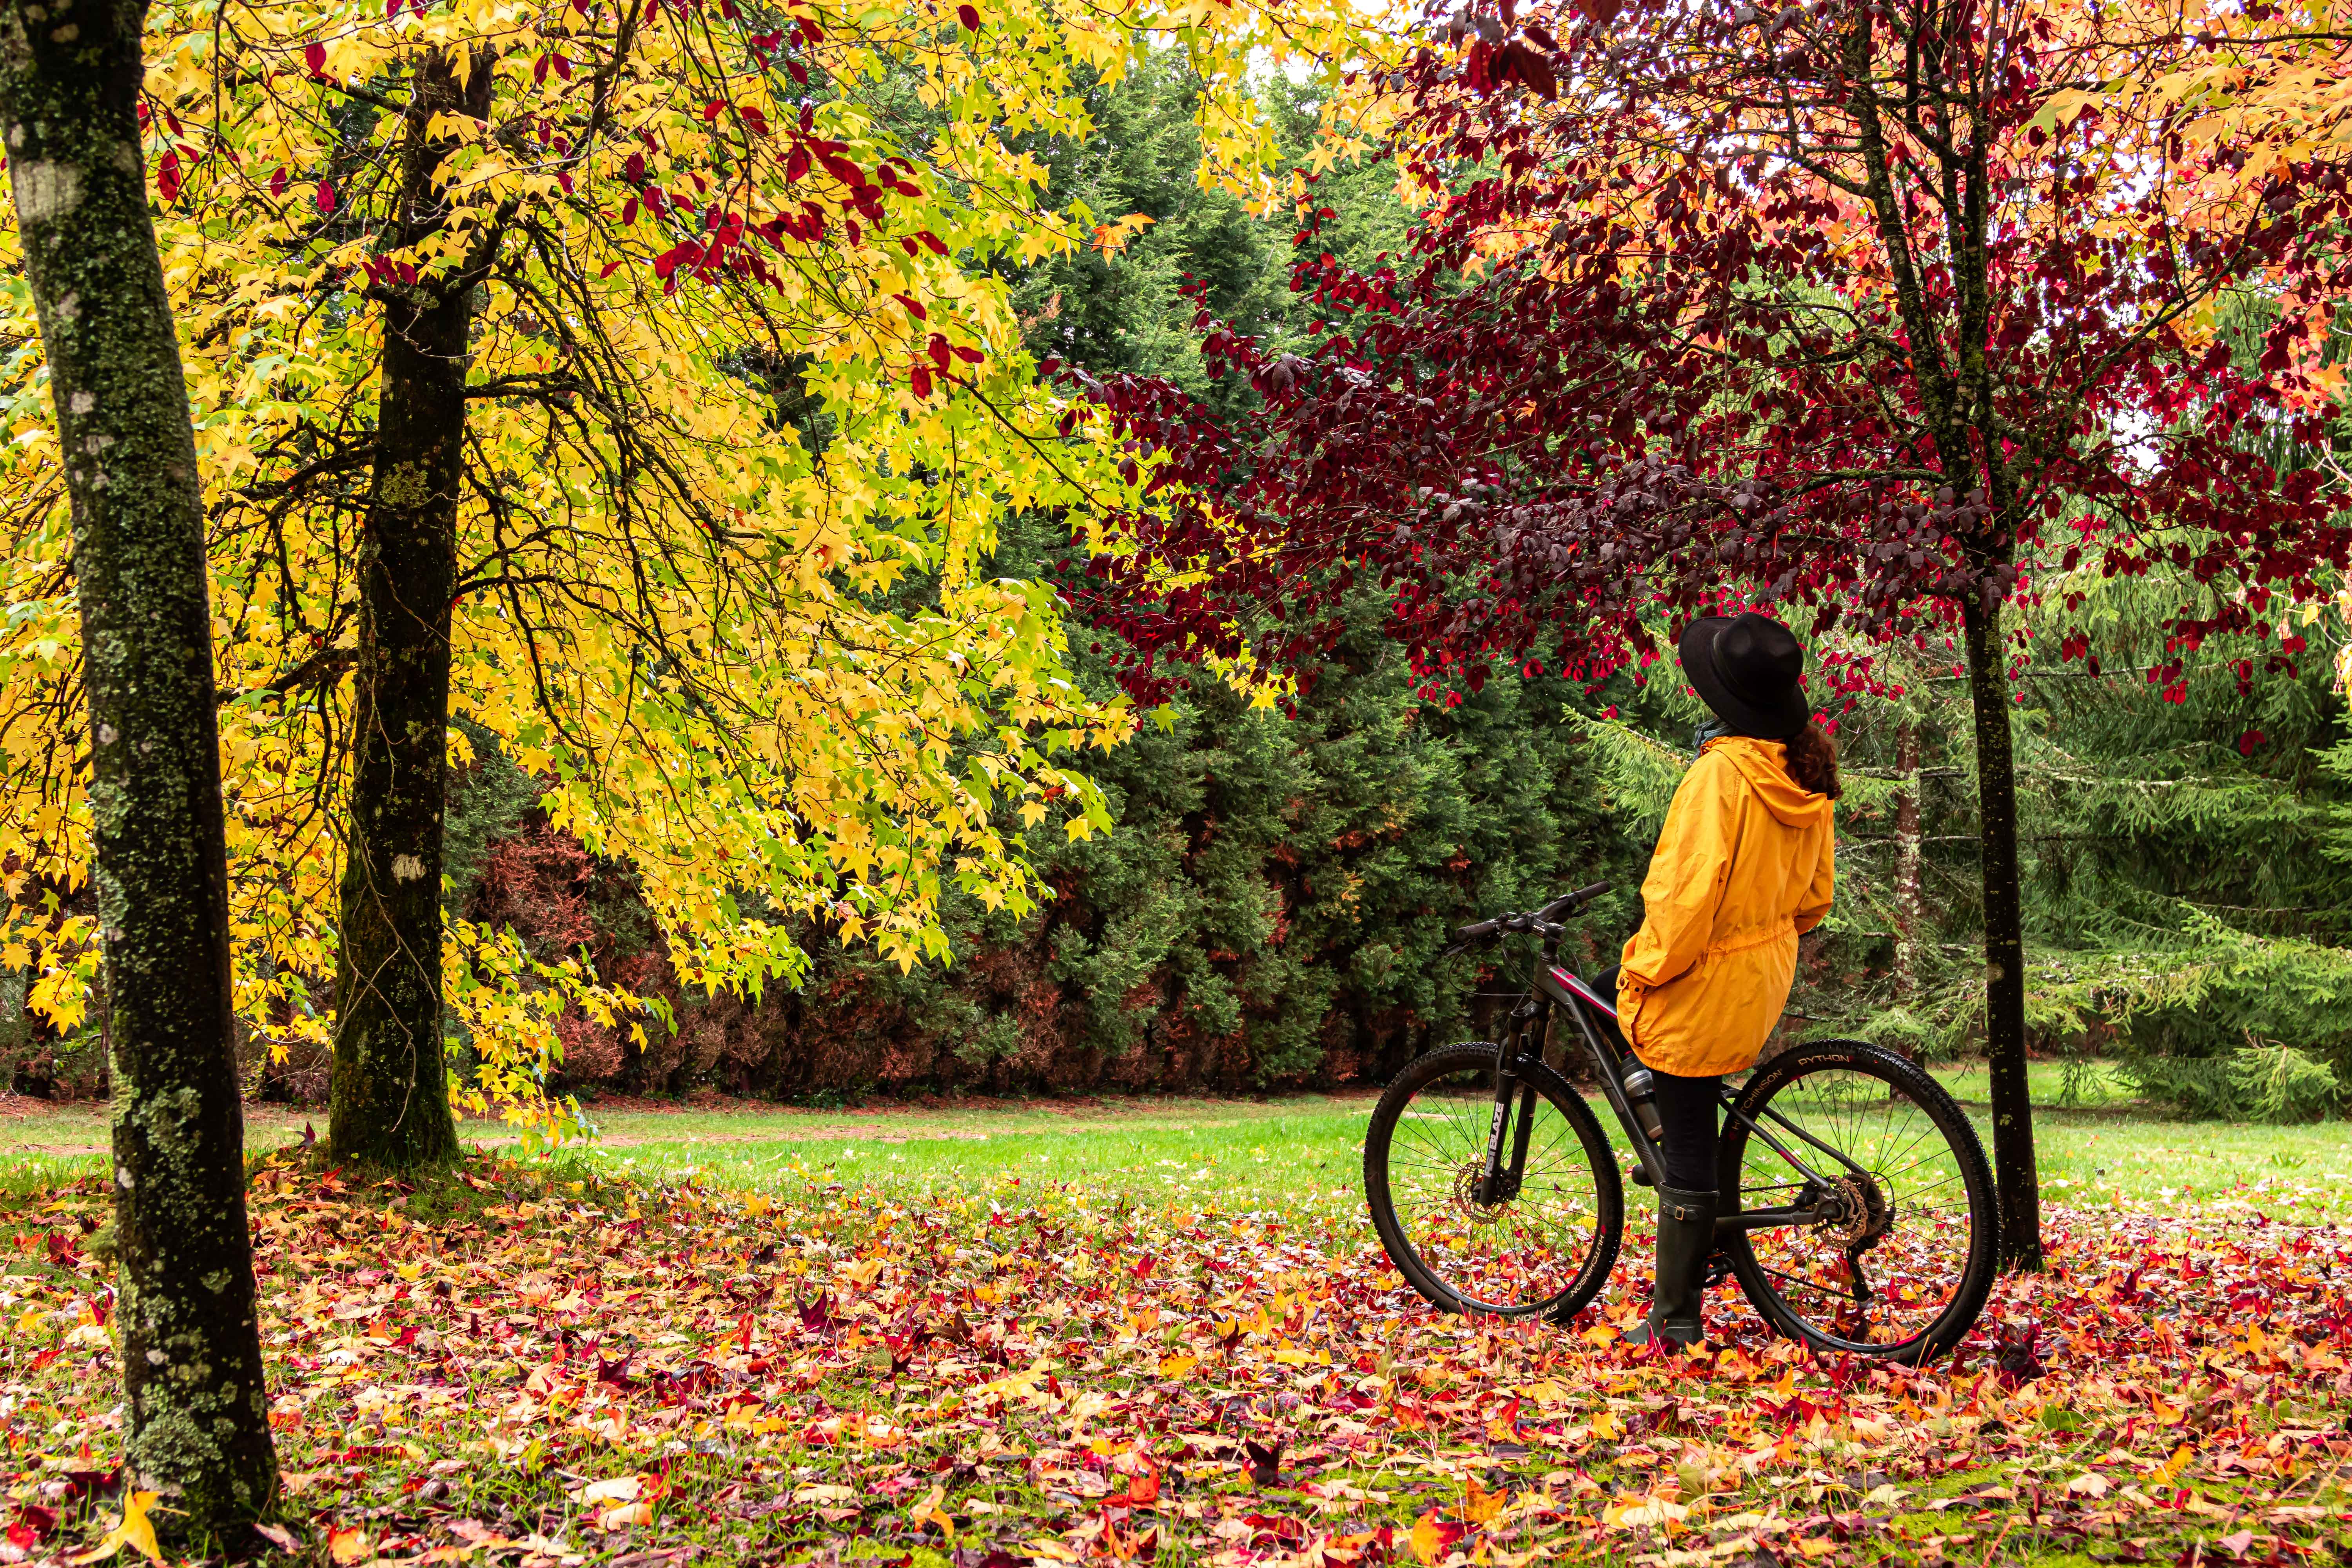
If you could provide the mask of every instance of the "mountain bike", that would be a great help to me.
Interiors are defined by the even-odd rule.
[[[1568,1322],[1595,1299],[1612,1271],[1622,1240],[1624,1197],[1617,1158],[1595,1113],[1564,1072],[1570,1046],[1579,1042],[1635,1157],[1632,1181],[1653,1187],[1664,1178],[1660,1150],[1626,1084],[1635,1062],[1618,1027],[1614,1003],[1557,963],[1564,919],[1609,889],[1605,881],[1570,892],[1533,911],[1507,914],[1460,928],[1454,952],[1514,933],[1537,936],[1540,945],[1502,1039],[1444,1046],[1413,1060],[1388,1089],[1372,1115],[1364,1147],[1365,1189],[1386,1254],[1419,1294],[1443,1310]],[[1721,1202],[1709,1287],[1729,1273],[1772,1330],[1814,1347],[1917,1364],[1951,1349],[1975,1324],[1994,1279],[1998,1233],[1993,1183],[1978,1134],[1950,1094],[1915,1061],[1864,1040],[1806,1041],[1769,1058],[1722,1090],[1718,1165]]]

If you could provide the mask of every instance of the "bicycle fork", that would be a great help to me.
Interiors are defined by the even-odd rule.
[[[1530,1023],[1542,1010],[1530,1000],[1513,1010],[1511,1029],[1497,1058],[1493,1106],[1482,1171],[1475,1199],[1484,1207],[1516,1198],[1522,1180],[1535,1118],[1536,1088],[1521,1084],[1516,1067]],[[1512,1114],[1514,1100],[1518,1103],[1515,1128]]]

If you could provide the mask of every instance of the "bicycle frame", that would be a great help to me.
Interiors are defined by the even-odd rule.
[[[1537,1092],[1532,1084],[1522,1084],[1520,1066],[1530,1037],[1538,1041],[1535,1058],[1542,1064],[1551,1043],[1552,1026],[1563,1011],[1580,1033],[1601,1089],[1632,1145],[1648,1184],[1656,1187],[1665,1179],[1662,1151],[1643,1130],[1622,1085],[1627,1050],[1621,1043],[1615,1006],[1556,962],[1559,928],[1546,925],[1540,953],[1531,965],[1528,989],[1515,1008],[1498,1049],[1492,1117],[1477,1200],[1484,1205],[1507,1201],[1517,1194],[1530,1141]],[[1715,1221],[1717,1237],[1759,1229],[1815,1224],[1833,1216],[1832,1179],[1813,1169],[1771,1131],[1737,1110],[1735,1092],[1725,1087],[1717,1091],[1724,1110],[1787,1162],[1822,1194],[1810,1204],[1723,1214]],[[1832,1157],[1853,1175],[1867,1180],[1869,1173],[1840,1152],[1768,1108],[1762,1118]],[[1518,1102],[1515,1132],[1512,1114],[1514,1100]]]

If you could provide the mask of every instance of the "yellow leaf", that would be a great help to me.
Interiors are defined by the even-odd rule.
[[[336,1564],[347,1564],[363,1561],[374,1555],[373,1545],[362,1529],[354,1526],[336,1528],[331,1531],[328,1542],[330,1556]]]
[[[1624,1529],[1667,1526],[1681,1523],[1690,1511],[1686,1506],[1659,1497],[1643,1496],[1611,1505],[1603,1510],[1603,1523]]]
[[[1176,1354],[1161,1358],[1159,1364],[1159,1375],[1164,1379],[1172,1380],[1183,1377],[1198,1364],[1198,1357],[1189,1354]]]
[[[126,1495],[121,1514],[108,1533],[92,1549],[68,1560],[76,1565],[95,1563],[115,1555],[126,1543],[151,1561],[161,1562],[163,1558],[149,1514],[160,1494],[152,1491],[134,1491]]]
[[[640,1496],[642,1485],[639,1478],[635,1475],[593,1482],[582,1490],[579,1500],[583,1504],[592,1506],[610,1503],[634,1501]]]

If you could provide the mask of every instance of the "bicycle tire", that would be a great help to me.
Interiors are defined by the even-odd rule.
[[[1914,1331],[1886,1342],[1840,1332],[1837,1321],[1825,1327],[1790,1299],[1793,1293],[1825,1302],[1834,1292],[1814,1280],[1768,1267],[1759,1258],[1753,1238],[1801,1235],[1803,1230],[1736,1233],[1722,1243],[1746,1296],[1775,1331],[1822,1352],[1853,1353],[1916,1366],[1951,1350],[1975,1326],[1998,1270],[1998,1215],[1992,1176],[1974,1126],[1943,1086],[1911,1059],[1864,1040],[1825,1040],[1802,1044],[1760,1065],[1743,1086],[1718,1144],[1718,1179],[1726,1205],[1737,1213],[1746,1173],[1749,1131],[1738,1116],[1757,1120],[1777,1099],[1792,1107],[1801,1099],[1790,1093],[1808,1080],[1840,1072],[1879,1080],[1910,1102],[1941,1138],[1950,1168],[1931,1185],[1958,1184],[1964,1196],[1969,1232],[1965,1258],[1945,1306]],[[1958,1205],[1895,1203],[1884,1197],[1888,1172],[1867,1166],[1888,1210],[1882,1237],[1864,1244],[1872,1249],[1896,1234],[1909,1207],[1912,1224],[1903,1244],[1950,1251],[1950,1239],[1932,1240],[1938,1223],[1933,1216]],[[1905,1149],[1880,1157],[1910,1159],[1927,1138],[1922,1132]],[[1937,1156],[1928,1153],[1901,1168],[1907,1173]],[[1825,1102],[1863,1103],[1825,1093]],[[1892,1250],[1899,1279],[1903,1250]],[[1894,1107],[1897,1097],[1891,1091],[1882,1103]]]
[[[1611,1145],[1588,1104],[1559,1073],[1533,1059],[1522,1059],[1519,1075],[1571,1129],[1592,1178],[1591,1235],[1581,1260],[1562,1288],[1527,1300],[1496,1301],[1472,1290],[1468,1279],[1448,1280],[1443,1261],[1433,1262],[1409,1234],[1412,1226],[1399,1215],[1393,1180],[1398,1131],[1416,1100],[1450,1079],[1461,1084],[1481,1074],[1490,1087],[1499,1047],[1489,1042],[1465,1042],[1428,1051],[1407,1066],[1389,1087],[1372,1114],[1364,1143],[1365,1187],[1376,1231],[1389,1258],[1417,1293],[1441,1310],[1516,1318],[1541,1315],[1563,1322],[1588,1305],[1606,1282],[1622,1244],[1624,1214],[1622,1181]],[[1453,1096],[1450,1101],[1475,1108],[1475,1138],[1463,1144],[1465,1157],[1482,1159],[1491,1097],[1481,1107],[1471,1097]],[[1422,1110],[1412,1115],[1451,1121],[1465,1119]],[[1492,1210],[1481,1210],[1478,1224],[1493,1226]],[[1547,1139],[1547,1150],[1557,1145],[1557,1133]]]

